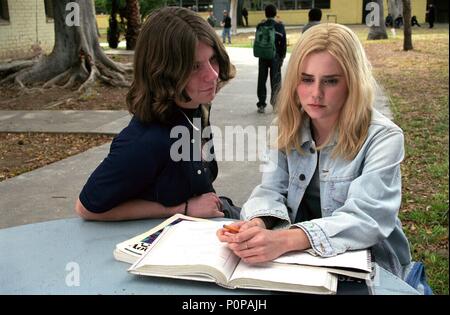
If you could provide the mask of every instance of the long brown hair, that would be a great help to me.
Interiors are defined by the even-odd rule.
[[[156,121],[165,123],[170,121],[177,100],[185,102],[191,100],[185,91],[187,84],[195,63],[195,55],[197,44],[200,41],[212,47],[219,65],[218,84],[218,90],[235,75],[235,68],[231,63],[224,47],[214,29],[200,16],[188,9],[177,7],[166,7],[154,11],[148,16],[139,34],[134,56],[134,78],[126,99],[129,111],[137,117],[141,122],[149,122]]]
[[[339,116],[335,129],[337,133],[337,144],[333,151],[333,155],[348,159],[352,159],[358,152],[366,139],[371,118],[371,114],[374,98],[374,92],[377,84],[372,74],[371,67],[363,48],[357,36],[349,28],[342,25],[332,23],[317,25],[303,33],[293,50],[290,59],[285,80],[279,94],[277,102],[278,112],[278,140],[277,145],[278,149],[288,152],[293,148],[302,153],[300,145],[301,134],[301,128],[307,115],[303,110],[296,90],[301,77],[300,70],[305,59],[310,53],[326,51],[336,58],[343,70],[348,88],[348,96]]]

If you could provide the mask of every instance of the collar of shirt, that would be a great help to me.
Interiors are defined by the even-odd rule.
[[[302,127],[301,125],[300,132],[300,144],[303,149],[305,149],[309,148],[314,140],[311,133],[311,122],[310,118],[306,116],[303,120]],[[331,140],[326,144],[324,148],[329,147],[335,146],[337,143],[337,132],[334,132],[334,133]]]

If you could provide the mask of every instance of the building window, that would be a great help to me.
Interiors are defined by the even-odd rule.
[[[213,9],[213,0],[166,0],[165,3],[166,6],[178,6],[191,9],[192,10],[198,12],[206,12]]]
[[[295,10],[296,8],[296,0],[281,0],[279,6],[278,6],[280,10]],[[275,4],[277,4],[276,2]]]
[[[314,7],[317,8],[326,9],[330,9],[330,0],[315,0],[314,3]]]
[[[264,10],[264,5],[267,3],[272,3],[276,5],[280,10],[310,10],[308,9],[314,8],[329,9],[330,7],[330,0],[272,0],[268,2],[264,2],[260,10]]]
[[[276,5],[279,10],[308,10],[313,8],[328,9],[330,8],[330,0],[255,0],[250,3],[249,7],[253,10],[263,10],[266,5],[270,3]]]
[[[52,0],[44,0],[45,12],[47,20],[48,21],[53,21],[54,17],[53,6]]]
[[[10,18],[9,19],[8,1],[6,0],[0,0],[0,23],[5,22],[9,22]]]
[[[309,9],[313,8],[313,1],[311,0],[299,0],[297,1],[298,3],[298,9]]]

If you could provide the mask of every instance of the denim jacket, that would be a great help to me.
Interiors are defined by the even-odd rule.
[[[408,241],[402,230],[398,214],[401,202],[401,185],[400,164],[404,156],[403,133],[401,129],[377,111],[373,110],[367,138],[357,155],[351,160],[330,157],[336,142],[336,136],[321,151],[319,157],[321,218],[299,223],[293,222],[306,189],[315,171],[318,155],[310,132],[309,119],[302,127],[301,146],[305,153],[301,154],[294,150],[287,154],[277,150],[268,150],[267,171],[263,172],[262,183],[256,187],[242,209],[241,217],[246,220],[262,216],[272,216],[280,219],[275,228],[288,228],[294,226],[302,229],[308,237],[314,252],[323,257],[333,256],[351,250],[370,248],[377,264],[404,279],[405,268],[410,264],[411,259]]]

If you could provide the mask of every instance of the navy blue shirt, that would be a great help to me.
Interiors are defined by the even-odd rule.
[[[184,116],[181,110],[176,113],[173,120],[173,124],[152,123],[144,124],[134,117],[126,127],[113,139],[108,156],[101,163],[91,175],[82,190],[79,197],[82,204],[89,211],[99,213],[107,211],[129,200],[140,199],[157,202],[165,206],[176,206],[195,196],[214,191],[212,184],[217,176],[217,163],[214,159],[208,163],[201,159],[193,160],[194,150],[201,150],[199,142],[190,140],[200,138],[193,133],[202,132],[194,130],[188,119],[201,118],[203,111],[199,108],[194,110],[183,110],[187,117]],[[180,139],[181,135],[176,138],[170,138],[171,129],[176,126],[186,126],[189,132],[190,159],[178,161],[174,161],[170,155],[171,146]],[[209,150],[213,155],[213,148]]]

